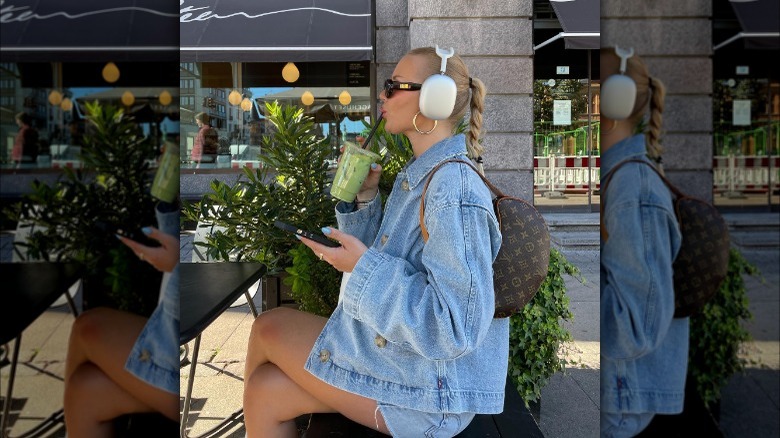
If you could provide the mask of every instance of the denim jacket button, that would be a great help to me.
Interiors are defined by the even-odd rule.
[[[404,180],[401,185],[402,189],[409,192],[410,188],[409,184],[407,180]]]
[[[151,356],[150,352],[148,350],[144,349],[140,352],[139,359],[142,362],[147,362],[150,360]]]
[[[387,342],[385,338],[384,339],[381,335],[377,335],[374,340],[377,347],[382,348],[384,348],[385,347]]]
[[[381,244],[384,245],[385,245],[388,239],[388,237],[387,235],[383,235],[381,238]]]
[[[319,355],[320,361],[324,363],[328,361],[330,357],[330,352],[326,349],[324,349],[320,351]]]

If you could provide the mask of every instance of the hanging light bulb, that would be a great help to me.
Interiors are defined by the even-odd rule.
[[[235,106],[239,105],[242,101],[242,95],[236,90],[232,90],[228,96],[228,100],[230,104]]]
[[[113,83],[117,81],[120,77],[120,73],[118,67],[112,62],[108,62],[104,67],[102,71],[102,76],[106,82]]]
[[[282,75],[284,80],[290,83],[292,83],[298,80],[300,76],[300,72],[293,62],[288,62],[284,67],[282,71]]]
[[[240,106],[243,111],[250,111],[252,106],[252,105],[251,101],[247,98],[245,98],[241,101]]]
[[[312,93],[311,92],[307,90],[302,94],[301,99],[302,103],[307,106],[311,105],[314,101],[314,97]]]
[[[71,99],[66,97],[62,101],[60,105],[60,107],[62,110],[67,112],[72,110],[73,106],[73,103]]]
[[[350,104],[352,99],[352,98],[348,91],[344,89],[340,94],[338,98],[339,102],[343,105],[345,106]]]
[[[48,98],[49,103],[53,106],[57,106],[60,105],[63,99],[63,94],[57,90],[52,90],[49,95]]]
[[[160,103],[164,106],[165,106],[169,105],[172,101],[172,96],[167,90],[163,90],[160,94],[158,98]]]
[[[130,90],[126,91],[122,94],[121,99],[122,103],[126,106],[130,106],[134,103],[135,99],[134,95],[129,91]]]

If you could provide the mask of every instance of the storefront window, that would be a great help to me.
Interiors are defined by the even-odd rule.
[[[538,79],[534,81],[534,199],[537,208],[552,210],[559,209],[590,211],[592,205],[599,203],[599,136],[598,83],[591,82],[589,100],[589,80],[585,79]]]
[[[736,76],[731,78],[716,79],[713,85],[714,130],[713,141],[713,188],[715,204],[722,207],[754,207],[780,204],[780,82],[762,78],[740,78]]]
[[[117,71],[124,77],[119,86],[112,86],[102,75],[106,63],[1,63],[0,69],[0,166],[4,169],[35,169],[42,172],[47,169],[84,168],[80,155],[90,128],[86,118],[86,102],[98,101],[102,104],[122,107],[136,122],[139,135],[159,152],[165,140],[175,141],[179,133],[178,112],[175,102],[179,92],[178,88],[146,86],[165,83],[152,72],[164,70],[165,63],[118,64]],[[153,156],[149,161],[150,167],[156,167],[156,160]]]
[[[305,115],[315,118],[319,138],[327,138],[333,148],[333,159],[337,156],[339,146],[346,140],[354,141],[365,130],[363,122],[371,116],[370,62],[275,63],[180,63],[181,166],[199,172],[220,169],[214,172],[238,171],[245,167],[256,168],[261,165],[259,157],[262,152],[263,136],[271,132],[273,126],[265,117],[267,103],[276,101],[281,104],[302,108]]]

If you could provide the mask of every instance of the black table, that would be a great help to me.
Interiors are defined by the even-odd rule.
[[[247,290],[265,274],[266,270],[263,264],[226,262],[227,263],[180,263],[180,345],[184,345],[195,338],[180,428],[180,437],[188,438],[186,429],[201,337],[201,333],[239,297],[242,293],[246,293],[252,312],[256,317],[257,313],[252,303],[252,299]],[[243,421],[243,410],[239,409],[214,427],[198,437],[219,436],[228,426]]]
[[[36,319],[80,278],[81,270],[76,264],[58,263],[1,263],[0,268],[0,283],[3,291],[0,295],[2,302],[0,309],[0,319],[2,323],[0,330],[0,344],[4,344],[20,335],[22,331]]]
[[[197,336],[221,314],[245,291],[265,274],[265,267],[258,263],[243,263],[227,262],[225,263],[183,263],[179,266],[180,274],[180,345],[187,343]]]
[[[0,313],[0,345],[15,339],[8,384],[3,410],[3,416],[0,425],[0,436],[6,436],[10,405],[12,397],[22,333],[32,323],[63,294],[68,298],[68,302],[75,316],[75,307],[68,292],[69,287],[80,278],[82,271],[78,265],[66,263],[42,263],[0,263],[0,281],[2,285]],[[23,436],[47,430],[60,421],[62,417],[62,411],[58,411],[30,431],[26,432]]]

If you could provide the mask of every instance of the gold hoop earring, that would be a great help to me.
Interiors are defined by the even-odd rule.
[[[604,134],[608,134],[615,130],[617,128],[618,122],[617,120],[613,120],[613,124],[612,127],[601,133]]]
[[[421,131],[418,127],[416,123],[417,118],[421,113],[419,110],[415,115],[413,119],[413,125],[415,129],[418,133],[423,135],[427,135],[431,133],[436,129],[438,121],[434,119],[434,125],[430,130],[426,131]]]

